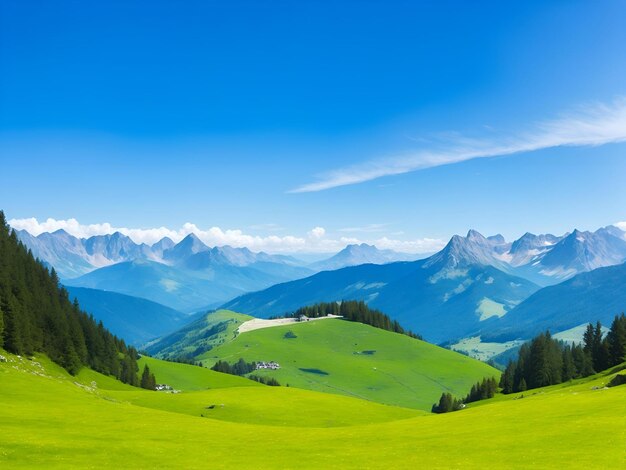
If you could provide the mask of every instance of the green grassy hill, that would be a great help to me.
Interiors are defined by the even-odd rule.
[[[217,310],[203,315],[183,328],[147,345],[144,349],[152,355],[163,358],[190,357],[198,356],[214,347],[232,340],[235,336],[235,332],[240,324],[253,318],[247,315],[226,310]]]
[[[340,394],[382,403],[430,411],[432,405],[445,390],[457,395],[466,394],[473,383],[484,377],[499,376],[499,371],[483,363],[459,354],[407,336],[389,332],[359,323],[334,319],[307,322],[256,330],[240,334],[232,341],[217,347],[198,357],[206,365],[210,365],[220,359],[233,363],[241,357],[247,361],[276,361],[281,365],[280,370],[258,370],[254,374],[274,377],[283,385],[330,393]],[[291,339],[284,336],[290,331],[297,337]]]
[[[260,386],[261,384],[248,379],[231,375],[219,373],[206,368],[192,365],[168,362],[145,356],[138,361],[140,372],[146,364],[147,364],[159,384],[167,384],[178,390],[185,391],[190,391],[232,387]]]
[[[0,468],[78,468],[101,467],[140,468],[205,468],[209,464],[215,468],[412,468],[481,468],[486,465],[503,468],[612,468],[624,460],[626,385],[607,389],[603,387],[614,374],[603,374],[562,385],[526,392],[521,400],[517,395],[503,396],[473,404],[463,411],[441,415],[425,414],[334,395],[291,389],[261,386],[226,388],[169,394],[141,390],[126,386],[110,387],[109,379],[94,373],[76,378],[44,358],[36,358],[39,364],[1,352],[10,362],[0,362]],[[198,413],[200,406],[219,405]],[[334,418],[334,423],[323,423],[324,418]]]

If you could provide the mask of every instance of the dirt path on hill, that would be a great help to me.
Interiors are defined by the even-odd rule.
[[[328,319],[341,318],[341,316],[331,315],[327,315],[329,316],[314,318],[309,318],[308,320],[300,321],[295,318],[286,318],[267,320],[269,319],[260,319],[256,318],[248,321],[241,324],[237,330],[238,334],[264,328],[280,326],[291,324]]]

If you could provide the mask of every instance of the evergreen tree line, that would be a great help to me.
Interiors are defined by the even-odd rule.
[[[463,402],[465,403],[469,403],[494,397],[498,389],[498,383],[495,377],[485,378],[480,382],[473,385],[469,393],[466,397]]]
[[[590,323],[585,331],[582,344],[567,344],[552,338],[549,332],[543,333],[521,346],[517,361],[510,361],[501,378],[500,385],[503,393],[512,393],[565,382],[575,378],[585,377],[622,363],[625,359],[626,345],[626,317],[623,313],[614,318],[609,332],[603,339],[601,322],[597,322],[595,326]]]
[[[256,370],[256,362],[247,362],[242,358],[232,365],[225,361],[219,360],[210,368],[217,372],[225,373],[239,376],[243,376]],[[266,377],[255,375],[250,375],[246,378],[271,386],[280,386],[280,384],[274,377]]]
[[[18,241],[16,234],[7,225],[4,213],[0,210],[0,347],[14,354],[29,356],[37,352],[44,353],[53,361],[65,368],[70,374],[75,375],[82,366],[88,366],[101,373],[114,376],[124,382],[133,385],[138,385],[137,351],[113,335],[91,316],[81,310],[77,301],[71,302],[67,291],[59,285],[59,280],[54,268],[50,271],[32,256],[31,251]]]
[[[437,404],[433,404],[431,411],[434,413],[445,413],[454,411],[458,411],[464,407],[463,400],[455,398],[448,392],[444,392],[441,396],[439,401]]]
[[[256,370],[256,362],[247,363],[242,357],[237,362],[232,365],[225,361],[219,360],[210,368],[215,371],[229,374],[234,375],[242,376]]]
[[[485,378],[473,385],[467,396],[463,399],[457,399],[447,392],[443,392],[438,403],[433,404],[431,411],[434,413],[445,413],[459,410],[463,408],[465,404],[494,397],[498,387],[498,383],[494,377],[489,378]]]
[[[275,378],[271,377],[266,377],[255,375],[250,375],[248,378],[250,379],[266,385],[273,386],[280,386],[280,384]]]
[[[196,366],[203,367],[203,363],[201,361],[197,361],[194,356],[190,355],[179,355],[175,356],[169,355],[164,356],[160,359],[170,362],[178,363]],[[146,355],[148,354],[143,354]]]
[[[287,316],[297,318],[303,315],[310,318],[323,317],[329,315],[337,315],[342,316],[344,320],[363,323],[377,328],[402,334],[422,340],[421,336],[403,328],[398,321],[392,319],[381,311],[369,308],[365,302],[361,301],[340,301],[342,302],[319,303],[309,306],[302,307]]]

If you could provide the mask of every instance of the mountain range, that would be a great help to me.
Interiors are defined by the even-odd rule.
[[[525,278],[541,286],[557,284],[578,274],[598,268],[620,264],[626,261],[626,233],[614,226],[607,226],[594,232],[574,230],[561,236],[546,234],[536,235],[529,233],[512,242],[508,242],[500,235],[485,237],[475,230],[470,230],[465,238],[456,235],[452,239],[454,246],[451,251],[447,247],[433,257],[433,262],[443,256],[451,256],[450,262],[454,263],[454,258],[471,262],[475,264],[489,265],[510,274]]]
[[[116,292],[151,300],[178,310],[189,311],[212,308],[241,294],[266,288],[274,284],[308,276],[320,270],[341,267],[363,263],[382,263],[414,256],[396,253],[390,250],[379,250],[370,245],[350,245],[328,260],[311,265],[290,256],[253,252],[247,248],[237,248],[229,246],[209,247],[194,234],[190,234],[177,243],[166,237],[151,246],[136,243],[128,237],[118,232],[110,235],[99,235],[84,239],[77,238],[62,230],[51,233],[43,233],[36,237],[25,231],[16,230],[17,236],[41,261],[54,268],[66,286],[85,287]]]
[[[270,287],[264,291],[246,294],[227,303],[223,307],[262,317],[278,315],[295,310],[300,306],[322,301],[339,301],[345,299],[363,300],[423,335],[427,340],[442,343],[473,334],[497,329],[520,304],[541,288],[533,279],[542,281],[543,285],[556,283],[565,278],[602,266],[613,265],[624,261],[626,257],[626,243],[623,232],[616,228],[608,227],[592,233],[575,230],[563,236],[527,234],[515,242],[507,243],[501,235],[486,237],[471,229],[465,237],[454,236],[443,250],[424,260],[382,265],[364,265],[316,274],[310,277]]]
[[[355,266],[363,264],[385,264],[400,261],[410,261],[419,259],[423,256],[413,254],[401,253],[391,250],[381,250],[372,245],[362,243],[360,244],[352,244],[347,246],[337,254],[327,259],[310,264],[309,267],[317,271],[326,271],[339,269],[344,267]]]
[[[542,299],[544,305],[555,296],[542,293],[540,289],[602,267],[618,265],[626,260],[626,241],[624,232],[611,225],[593,232],[573,231],[560,236],[528,233],[510,243],[500,235],[486,237],[472,229],[464,237],[455,235],[441,251],[425,259],[401,262],[414,256],[383,250],[367,244],[351,245],[327,259],[309,264],[289,256],[253,252],[245,248],[209,247],[192,233],[176,244],[167,237],[150,246],[136,243],[121,233],[79,239],[62,230],[35,237],[23,231],[16,231],[19,238],[40,259],[57,270],[66,285],[119,293],[150,300],[180,312],[200,311],[219,306],[262,317],[282,314],[315,302],[348,299],[364,300],[432,341],[442,343],[473,334],[505,338],[527,333],[522,328],[514,332],[511,325],[533,318],[531,303]],[[571,325],[567,320],[558,325]]]

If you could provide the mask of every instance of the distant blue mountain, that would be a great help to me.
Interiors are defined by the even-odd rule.
[[[308,266],[316,271],[323,271],[340,269],[346,267],[364,264],[383,264],[400,261],[412,261],[424,257],[418,255],[401,253],[391,250],[380,250],[372,245],[363,243],[359,244],[352,244],[347,246],[341,251],[330,258],[315,262]]]
[[[528,339],[549,328],[553,333],[565,330],[590,322],[600,321],[608,327],[615,315],[626,311],[626,264],[621,265],[599,268],[592,271],[580,274],[560,284],[543,288],[532,295],[502,318],[495,322],[482,328],[481,332],[483,341],[503,342],[519,338]]]
[[[77,298],[82,309],[93,315],[95,319],[102,321],[106,328],[129,343],[137,346],[181,328],[190,318],[189,316],[163,305],[144,299],[117,293],[87,288],[65,286],[71,299]]]
[[[245,292],[262,289],[285,280],[284,273],[274,274],[268,270],[262,271],[253,266],[240,267],[229,265],[209,265],[196,269],[165,265],[154,261],[135,260],[101,268],[77,278],[64,281],[67,286],[86,287],[122,293],[151,300],[184,312],[196,311],[209,305],[215,305],[233,298]]]

